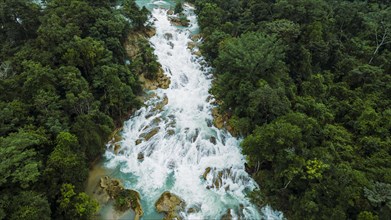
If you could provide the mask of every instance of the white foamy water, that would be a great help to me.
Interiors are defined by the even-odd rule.
[[[125,180],[125,186],[140,191],[144,213],[143,219],[151,219],[161,217],[155,212],[154,207],[155,202],[164,191],[169,191],[181,197],[186,203],[186,209],[180,213],[184,219],[220,219],[230,208],[233,219],[278,219],[282,217],[281,213],[274,212],[268,207],[261,211],[246,198],[246,193],[258,187],[245,171],[244,165],[245,159],[240,150],[238,140],[225,131],[215,128],[212,124],[211,110],[213,106],[208,91],[211,85],[211,77],[210,68],[206,67],[203,58],[195,56],[187,47],[192,33],[198,30],[195,14],[190,6],[186,6],[186,13],[191,25],[187,28],[174,26],[168,21],[167,10],[157,6],[166,4],[162,1],[157,1],[152,12],[156,35],[149,40],[165,72],[172,80],[169,89],[160,89],[151,92],[151,98],[146,102],[144,107],[139,110],[125,123],[122,135],[121,148],[117,156],[110,146],[106,152],[106,166],[118,169],[117,175]],[[168,104],[163,107],[162,102],[166,97]],[[204,179],[206,169],[210,170]]]

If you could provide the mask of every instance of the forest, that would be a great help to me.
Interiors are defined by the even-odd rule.
[[[111,133],[133,109],[137,108],[142,104],[136,97],[142,90],[137,76],[138,70],[156,63],[153,53],[146,53],[144,59],[128,60],[123,45],[129,33],[143,29],[149,12],[144,8],[140,10],[133,0],[124,0],[118,8],[115,0],[48,0],[44,1],[22,0],[5,0],[0,3],[0,140],[0,219],[41,219],[89,219],[97,210],[98,204],[83,192],[88,173],[88,169],[95,159],[101,156]]]
[[[389,0],[348,1],[316,0],[193,0],[204,40],[201,51],[214,68],[215,79],[210,92],[219,100],[221,113],[229,116],[228,124],[233,128],[236,135],[244,138],[241,147],[247,158],[250,172],[260,187],[250,195],[251,200],[261,207],[267,204],[280,211],[289,219],[357,219],[361,220],[390,219],[391,213],[391,71],[391,8]]]

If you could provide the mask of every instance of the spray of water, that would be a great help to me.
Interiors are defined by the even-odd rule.
[[[156,35],[149,40],[166,74],[172,79],[169,89],[160,89],[150,92],[151,98],[145,102],[145,106],[136,112],[125,124],[122,135],[121,148],[119,154],[114,154],[110,147],[106,152],[106,166],[119,169],[120,176],[125,179],[126,187],[134,189],[140,192],[145,213],[143,219],[156,218],[157,214],[154,210],[154,203],[164,191],[169,191],[181,197],[186,203],[186,209],[180,213],[185,219],[218,219],[230,210],[233,219],[277,219],[282,216],[267,207],[261,210],[251,204],[245,194],[258,186],[245,171],[244,165],[245,161],[239,147],[239,141],[228,133],[213,126],[211,112],[213,99],[208,92],[211,85],[212,76],[202,57],[194,56],[188,46],[191,34],[198,30],[194,9],[189,6],[185,6],[185,13],[190,21],[190,26],[186,28],[173,26],[168,19],[167,10],[158,6],[166,3],[159,0],[152,11],[152,20],[156,30]]]

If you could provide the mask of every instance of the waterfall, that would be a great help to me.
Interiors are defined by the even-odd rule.
[[[213,99],[208,92],[211,85],[212,76],[210,70],[203,58],[193,55],[187,44],[191,41],[191,35],[198,30],[197,20],[193,7],[185,5],[185,13],[190,21],[189,27],[179,27],[172,25],[168,19],[167,10],[167,2],[161,1],[155,1],[149,5],[152,13],[151,21],[156,29],[156,35],[149,40],[166,75],[170,77],[171,83],[169,89],[159,89],[149,92],[145,106],[136,112],[129,120],[125,122],[122,134],[121,148],[116,155],[110,147],[105,154],[105,166],[117,170],[117,176],[123,179],[126,187],[140,191],[144,213],[143,219],[162,218],[154,209],[155,202],[164,191],[169,191],[181,197],[186,203],[186,209],[180,214],[186,219],[219,219],[230,209],[233,219],[277,219],[281,218],[280,214],[267,207],[262,210],[251,204],[246,194],[258,186],[245,171],[245,159],[240,150],[239,141],[224,130],[220,130],[213,126],[211,111],[213,107]]]

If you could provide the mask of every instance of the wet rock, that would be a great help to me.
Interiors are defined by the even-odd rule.
[[[164,96],[162,101],[156,105],[156,106],[154,110],[160,111],[160,109],[161,111],[163,107],[168,104],[168,97],[166,96]]]
[[[191,50],[198,45],[194,42],[190,42],[187,44],[187,48],[190,50]]]
[[[114,205],[116,210],[122,212],[124,212],[129,209],[133,209],[135,213],[135,219],[139,219],[143,214],[143,211],[141,205],[140,198],[140,194],[136,191],[128,189],[124,189],[118,193],[115,198],[115,202]]]
[[[172,33],[166,33],[162,36],[167,40],[172,40],[173,38],[173,37]]]
[[[135,141],[135,145],[138,145],[142,143],[142,139],[138,139]]]
[[[152,80],[145,78],[144,74],[140,74],[139,76],[139,80],[143,85],[144,88],[148,90],[155,90],[158,88],[167,89],[169,86],[171,82],[170,78],[164,74],[164,72],[160,67],[159,70],[157,74],[156,80]]]
[[[214,119],[213,123],[215,126],[215,127],[220,129],[224,127],[224,119],[222,115],[218,112],[218,108],[214,108],[213,110],[212,108],[212,115]]]
[[[118,154],[121,147],[121,145],[117,143],[117,144],[114,145],[114,153],[117,155]]]
[[[212,184],[213,185],[209,185],[205,188],[209,189],[212,188],[220,189],[218,188],[222,187],[223,176],[224,174],[228,176],[229,176],[231,172],[231,169],[224,169],[216,172],[216,169],[212,169],[208,167],[205,171],[203,175],[203,178],[206,180],[207,175],[211,172],[214,172],[211,174],[213,175]],[[228,190],[229,188],[227,187],[224,189]]]
[[[206,180],[207,175],[210,173],[211,169],[212,168],[208,167],[205,169],[205,171],[203,175],[203,179]]]
[[[173,15],[174,13],[174,11],[170,9],[170,10],[167,11],[168,16],[169,15]]]
[[[139,160],[143,160],[144,158],[144,154],[141,152],[139,152],[137,158]]]
[[[156,33],[156,29],[152,27],[148,27],[150,28],[145,29],[145,33],[146,37],[150,38],[154,36]]]
[[[171,48],[172,50],[174,48],[174,44],[170,41],[167,43]]]
[[[170,136],[174,135],[175,133],[175,131],[173,130],[167,130],[167,135]]]
[[[140,137],[144,138],[146,142],[147,141],[150,139],[159,132],[160,128],[158,127],[155,128],[150,131],[151,132],[141,134]]]
[[[98,182],[99,188],[95,190],[95,193],[100,196],[100,198],[103,198],[103,202],[107,202],[110,198],[111,199],[115,198],[116,195],[124,189],[123,186],[119,180],[110,178],[111,177],[106,176],[105,177],[101,177],[99,183]],[[98,200],[100,200],[99,197],[98,196]]]
[[[184,17],[180,18],[181,17],[177,17],[171,16],[173,17],[169,17],[169,19],[171,23],[172,24],[176,26],[182,26],[186,27],[190,25],[189,24],[190,21]]]
[[[122,138],[120,134],[121,130],[122,132],[122,127],[115,129],[113,133],[110,136],[111,141],[114,143],[118,142],[122,140]]]
[[[206,119],[206,122],[208,127],[212,127],[213,124],[212,120],[208,119]]]
[[[233,218],[232,214],[231,213],[231,209],[228,209],[226,214],[224,214],[221,218],[221,220],[232,220]]]
[[[199,41],[197,40],[201,39],[202,35],[200,34],[195,34],[191,36],[191,40],[194,41]]]
[[[196,56],[200,56],[198,57],[202,56],[202,54],[200,50],[196,50],[198,51],[193,51],[192,54]]]
[[[158,125],[161,121],[162,120],[158,117],[154,119],[153,118],[152,123],[154,125]],[[168,104],[168,100],[167,98],[167,102]]]
[[[156,202],[155,205],[156,210],[160,213],[164,213],[165,215],[164,219],[167,220],[175,219],[179,220],[183,218],[179,215],[179,212],[183,211],[186,205],[184,201],[179,197],[178,196],[167,191],[165,191]]]
[[[216,137],[212,136],[213,137],[209,137],[211,138],[209,139],[212,144],[216,145],[217,141],[216,142]]]
[[[187,213],[189,214],[199,212],[201,211],[201,206],[200,204],[196,204],[194,205],[193,205],[187,209]]]

